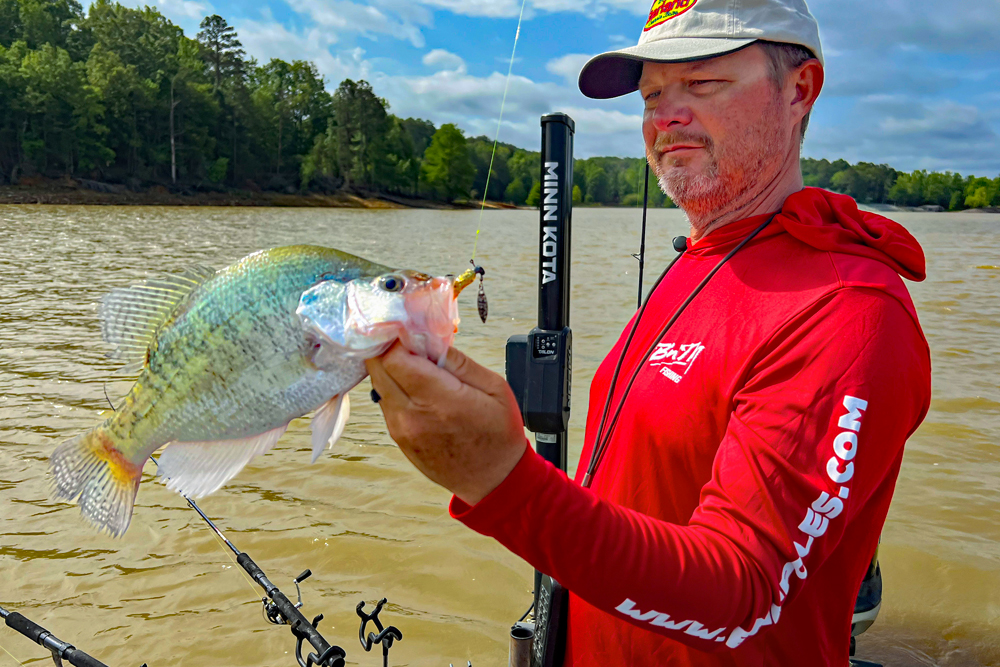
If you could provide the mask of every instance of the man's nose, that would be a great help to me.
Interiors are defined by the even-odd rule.
[[[693,119],[693,115],[689,106],[664,92],[657,98],[657,103],[648,116],[648,120],[657,132],[666,131],[689,125]]]

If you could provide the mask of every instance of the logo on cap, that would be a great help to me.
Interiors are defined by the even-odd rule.
[[[644,32],[682,14],[690,9],[696,4],[698,0],[654,0],[649,16],[648,20],[644,28]]]

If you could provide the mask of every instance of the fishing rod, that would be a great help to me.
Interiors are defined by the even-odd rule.
[[[108,667],[107,665],[72,645],[58,638],[45,628],[17,612],[12,612],[0,606],[0,616],[8,627],[26,637],[51,652],[52,661],[56,667],[63,667],[63,660],[76,667]],[[146,667],[145,663],[142,667]]]
[[[643,275],[644,269],[645,249],[647,222],[649,176],[650,169],[648,159],[645,163],[644,176],[640,247],[639,253],[632,255],[638,262],[638,286],[637,309],[642,307],[643,293]]]
[[[274,625],[288,625],[296,640],[295,656],[300,667],[344,667],[346,655],[344,649],[327,641],[318,630],[319,623],[324,618],[323,614],[316,615],[311,622],[299,611],[303,606],[300,584],[313,574],[308,568],[293,580],[297,590],[297,603],[293,603],[279,588],[270,581],[264,572],[247,553],[238,549],[194,501],[187,496],[183,496],[190,507],[196,511],[212,530],[236,556],[236,561],[252,580],[264,590],[266,596],[261,599],[265,618]],[[302,650],[305,640],[316,650],[303,658]],[[373,614],[376,619],[381,607],[381,602]],[[402,639],[401,633],[396,629],[397,639]],[[385,648],[386,656],[392,639]],[[364,601],[358,607],[360,615]],[[362,630],[370,617],[362,623]]]
[[[332,644],[319,632],[318,626],[325,616],[321,613],[309,621],[300,610],[303,606],[300,584],[313,575],[309,568],[293,579],[297,593],[297,602],[293,603],[267,576],[248,553],[240,550],[191,497],[181,494],[185,501],[204,521],[215,534],[235,555],[237,563],[255,583],[263,589],[266,595],[261,598],[265,620],[274,625],[288,625],[292,634],[296,639],[295,657],[299,667],[345,667],[346,651],[338,645]],[[383,650],[383,666],[388,667],[388,654],[394,642],[401,641],[403,637],[401,631],[394,626],[383,626],[379,616],[388,599],[382,598],[370,615],[364,612],[365,602],[361,601],[356,607],[356,612],[361,620],[359,635],[361,646],[368,653],[376,645],[381,645]],[[364,634],[368,623],[374,623],[379,633]],[[92,663],[80,663],[79,667],[108,667],[96,661]],[[303,657],[303,647],[307,641],[314,650]],[[109,404],[115,409],[105,386],[104,392]],[[159,470],[159,464],[155,457],[149,458]]]
[[[325,616],[321,613],[309,621],[300,610],[303,606],[300,584],[313,575],[309,568],[293,579],[297,593],[297,602],[293,603],[267,576],[248,553],[240,550],[190,497],[182,495],[186,502],[206,523],[209,527],[235,555],[237,563],[266,594],[261,600],[264,616],[268,622],[274,625],[288,625],[292,634],[296,639],[295,658],[300,667],[345,667],[347,652],[338,645],[331,644],[318,630],[318,626]],[[365,601],[358,602],[356,613],[361,619],[359,637],[362,648],[369,653],[375,645],[382,645],[383,667],[388,667],[388,655],[393,643],[403,639],[401,631],[394,626],[383,626],[379,616],[388,599],[382,597],[371,614],[364,613]],[[376,626],[378,633],[369,632],[366,638],[365,631],[369,622]],[[314,648],[303,658],[303,646],[306,641]],[[154,464],[159,465],[154,458],[150,457]]]

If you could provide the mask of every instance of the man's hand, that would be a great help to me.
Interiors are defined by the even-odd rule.
[[[449,348],[443,370],[427,359],[412,354],[397,342],[385,355],[366,361],[373,386],[381,397],[380,403],[390,434],[411,462],[431,480],[448,489],[469,505],[474,505],[496,488],[514,468],[524,453],[526,444],[522,418],[514,395],[503,378],[476,363],[454,348]]]

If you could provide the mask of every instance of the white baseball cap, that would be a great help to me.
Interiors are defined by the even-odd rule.
[[[662,62],[681,62],[705,59],[736,51],[758,40],[800,45],[808,49],[822,64],[823,58],[818,27],[804,0],[654,0],[648,19],[636,46],[600,54],[589,60],[580,73],[579,84],[581,91],[590,98],[605,99],[620,96],[637,90],[643,61]]]

